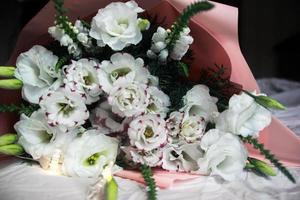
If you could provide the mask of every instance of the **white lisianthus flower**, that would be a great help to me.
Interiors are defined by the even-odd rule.
[[[14,127],[19,136],[18,143],[22,145],[25,151],[29,154],[36,160],[41,160],[46,158],[50,159],[50,158],[56,149],[65,150],[67,144],[76,136],[75,131],[71,133],[64,133],[59,131],[59,129],[49,126],[45,118],[44,113],[40,110],[36,111],[29,117],[23,114],[21,117],[20,121],[17,122]]]
[[[248,155],[247,151],[242,143],[238,137],[230,133],[223,133],[216,129],[212,129],[205,134],[202,139],[201,144],[202,148],[206,151],[203,158],[198,159],[198,164],[200,168],[199,171],[200,173],[204,173],[212,175],[218,175],[224,179],[230,181],[237,179],[241,175],[246,164]]]
[[[132,82],[132,80],[122,77],[116,83],[110,92],[108,97],[108,101],[109,103],[112,107],[112,112],[122,117],[130,117],[139,115],[146,112],[146,110],[149,104],[149,94],[147,91],[147,85],[138,83],[139,82]]]
[[[156,167],[161,165],[162,159],[162,153],[161,149],[156,149],[149,151],[138,150],[138,149],[131,147],[123,147],[121,148],[128,156],[128,153],[130,157],[129,159],[136,163],[144,164],[147,165],[151,167]]]
[[[113,50],[118,51],[123,49],[127,46],[131,44],[137,45],[142,39],[142,34],[138,24],[137,12],[143,11],[137,6],[136,2],[132,2],[127,3],[119,2],[115,2],[108,5],[104,8],[99,10],[96,16],[92,20],[91,25],[90,36],[97,40],[98,46],[102,46],[109,45]]]
[[[99,74],[99,80],[103,90],[107,93],[109,93],[113,86],[113,85],[119,78],[124,77],[131,77],[132,81],[135,81],[143,84],[147,84],[148,83],[148,79],[150,75],[149,71],[144,67],[144,61],[140,58],[135,59],[132,55],[125,53],[116,53],[111,56],[110,61],[102,61],[101,66],[101,68]]]
[[[178,147],[175,147],[170,145],[164,149],[163,154],[162,164],[162,168],[166,170],[175,171],[187,172],[196,171],[199,169],[197,162],[197,160],[203,156],[203,152],[200,148],[199,144],[195,143],[191,143],[193,144],[184,144]]]
[[[167,136],[167,132],[165,126],[166,125],[164,119],[157,115],[153,114],[145,114],[147,115],[142,115],[136,118],[130,123],[128,131],[128,136],[130,140],[131,145],[136,147],[140,150],[150,151],[157,148],[162,147],[166,142]]]
[[[190,30],[187,26],[186,29],[185,27],[181,33],[179,38],[176,42],[174,47],[171,53],[170,52],[170,57],[174,60],[181,60],[182,58],[187,52],[189,48],[189,47],[193,42],[193,37],[189,36]]]
[[[39,102],[39,98],[49,90],[50,88],[55,89],[59,87],[61,83],[60,77],[59,73],[55,73],[55,66],[59,58],[52,53],[52,52],[41,46],[35,45],[28,51],[21,54],[17,59],[16,64],[17,68],[15,72],[15,77],[23,82],[22,93],[23,98],[31,103],[37,104]]]
[[[40,98],[40,103],[41,108],[45,115],[50,126],[60,126],[64,127],[68,130],[81,125],[85,123],[89,116],[89,113],[85,104],[84,103],[84,99],[77,94],[61,88],[55,91],[51,91]]]
[[[204,118],[200,116],[196,115],[186,115],[182,112],[175,111],[170,114],[170,115],[166,122],[167,122],[167,126],[169,138],[168,137],[169,142],[174,143],[182,142],[182,139],[188,143],[192,143],[200,140],[204,133],[206,128],[206,124],[207,124]]]
[[[205,132],[206,127],[206,123],[204,118],[200,116],[196,115],[192,116],[185,116],[181,124],[181,129],[179,133],[179,137],[184,139],[185,141],[189,143],[194,142],[198,140],[202,137]]]
[[[126,5],[137,13],[139,13],[144,12],[144,8],[143,10],[140,6],[139,8],[138,4],[133,0],[129,1],[128,1],[125,3]]]
[[[265,108],[260,105],[256,103],[254,99],[245,93],[238,95],[234,95],[230,98],[229,103],[229,108],[221,113],[217,119],[216,124],[216,128],[221,130],[227,132],[245,137],[249,136],[258,137],[260,131],[267,127],[271,122],[271,112]]]
[[[111,133],[120,132],[124,131],[125,127],[126,124],[129,123],[127,118],[124,119],[111,112],[111,107],[108,103],[107,101],[104,101],[91,112],[90,119],[92,126],[105,133]]]
[[[199,84],[200,85],[196,85],[190,90],[189,90],[183,98],[184,103],[184,107],[179,110],[185,112],[186,117],[187,116],[191,116],[196,115],[203,117],[207,122],[212,121],[214,120],[213,116],[215,116],[217,112],[218,114],[218,109],[216,103],[218,100],[217,98],[210,96],[209,92],[209,88],[207,86]]]
[[[163,92],[156,87],[154,87],[150,86],[147,90],[150,95],[150,99],[148,107],[146,112],[149,113],[155,114],[159,114],[164,118],[165,118],[169,109],[168,108],[170,105],[170,100],[168,96]]]
[[[102,92],[101,88],[97,74],[98,74],[100,69],[99,65],[96,61],[92,60],[85,59],[81,59],[77,61],[72,61],[71,65],[64,66],[62,71],[65,77],[63,81],[66,86],[66,88],[68,88],[77,93],[82,95],[86,100],[86,104],[90,104],[95,102],[99,100],[99,96]]]
[[[69,145],[67,150],[64,155],[64,159],[62,167],[63,174],[70,176],[87,177],[98,177],[98,175],[102,173],[103,169],[110,163],[115,162],[118,151],[118,142],[115,138],[109,137],[96,130],[88,130],[79,137],[74,139]]]

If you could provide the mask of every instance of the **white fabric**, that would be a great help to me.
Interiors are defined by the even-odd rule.
[[[183,183],[177,183],[171,188],[158,191],[158,200],[172,200],[177,199],[186,200],[213,200],[218,199],[227,200],[271,200],[275,199],[282,200],[300,200],[300,168],[291,170],[298,183],[296,184],[291,183],[287,178],[280,174],[270,179],[259,177],[252,173],[245,173],[242,181],[226,183],[219,180],[213,177],[202,177]],[[16,160],[12,161],[4,161],[0,163],[0,200],[80,200],[84,200],[89,187],[95,180],[84,178],[72,178],[50,174],[35,165],[30,165]],[[278,98],[289,107],[286,111],[275,112],[275,115],[278,117],[291,128],[300,136],[300,95],[299,91],[300,83],[288,82],[279,79],[275,81],[273,80],[263,80],[259,81],[261,87],[264,92]],[[119,200],[141,200],[146,199],[146,195],[144,187],[136,182],[116,177],[119,187]]]

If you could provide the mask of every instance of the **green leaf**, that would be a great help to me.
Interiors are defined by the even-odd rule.
[[[183,75],[187,77],[189,76],[189,69],[188,65],[182,62],[178,62],[178,66],[180,73],[181,71]]]
[[[68,56],[62,56],[64,57],[60,57],[55,66],[55,71],[58,73],[61,68],[69,61],[70,57]]]

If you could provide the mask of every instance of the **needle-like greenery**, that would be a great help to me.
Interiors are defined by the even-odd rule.
[[[250,144],[256,149],[260,151],[261,155],[265,155],[263,156],[267,159],[277,168],[292,182],[294,183],[296,182],[293,176],[292,175],[283,165],[269,150],[265,149],[263,144],[259,143],[257,139],[250,136],[247,137],[241,139],[243,140],[243,141]]]
[[[182,14],[180,16],[171,28],[171,32],[168,38],[169,42],[168,43],[168,48],[171,52],[176,42],[180,37],[180,35],[184,28],[187,27],[190,20],[193,16],[200,12],[209,10],[213,8],[215,6],[207,1],[198,1],[196,2],[191,4],[183,10]]]
[[[154,180],[152,172],[151,167],[150,167],[146,165],[142,165],[140,168],[142,174],[146,184],[147,188],[147,190],[148,200],[156,200],[157,198],[157,192],[155,180]]]

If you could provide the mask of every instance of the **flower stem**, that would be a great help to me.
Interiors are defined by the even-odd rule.
[[[168,46],[169,51],[172,51],[177,40],[179,39],[180,35],[180,34],[183,30],[188,24],[191,18],[198,13],[202,11],[206,11],[209,10],[215,6],[207,1],[199,1],[194,3],[193,3],[184,9],[182,13],[175,23],[173,25],[171,29],[171,32],[168,38],[169,39]]]
[[[155,180],[154,180],[152,171],[150,167],[146,165],[142,165],[140,168],[142,174],[144,179],[147,186],[147,188],[148,200],[156,200],[157,198],[157,192]]]

